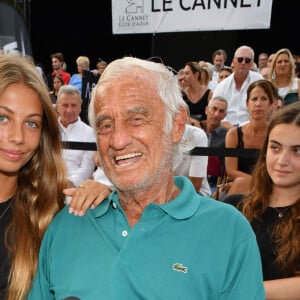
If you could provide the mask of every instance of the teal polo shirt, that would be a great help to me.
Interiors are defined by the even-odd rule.
[[[218,299],[230,300],[265,299],[260,258],[255,236],[248,222],[237,209],[232,206],[209,198],[203,197],[196,193],[191,182],[185,177],[175,177],[175,183],[181,190],[180,194],[172,201],[163,205],[149,204],[145,209],[139,221],[131,228],[114,192],[94,210],[89,210],[83,218],[68,214],[68,207],[64,208],[53,220],[46,232],[41,245],[38,269],[28,299],[63,299],[73,295],[83,300],[115,299],[129,300],[142,299],[187,299],[191,300]]]

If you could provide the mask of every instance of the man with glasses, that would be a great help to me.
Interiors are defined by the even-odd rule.
[[[232,63],[233,67],[233,73],[217,85],[215,89],[213,94],[213,98],[217,97],[221,97],[226,98],[228,102],[227,115],[222,122],[222,126],[229,128],[234,126],[238,126],[249,120],[249,115],[248,110],[246,105],[247,91],[248,88],[251,83],[260,79],[263,79],[263,76],[259,73],[251,70],[254,60],[255,55],[254,51],[251,47],[247,46],[242,46],[236,49]]]

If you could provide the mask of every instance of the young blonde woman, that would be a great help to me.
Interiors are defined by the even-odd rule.
[[[296,101],[299,101],[300,97],[300,79],[296,77],[295,72],[295,64],[293,56],[289,49],[284,48],[277,51],[273,57],[271,65],[269,69],[269,74],[268,78],[278,89],[278,93],[285,105],[289,104]]]
[[[52,106],[46,86],[32,64],[25,57],[0,55],[0,184],[1,188],[0,195],[1,259],[1,299],[6,297],[10,300],[24,299],[29,288],[36,267],[41,239],[46,228],[56,212],[64,206],[64,196],[62,192],[65,182],[65,173],[64,164],[61,154],[61,145],[59,137],[59,129],[57,123],[57,116]]]
[[[41,240],[46,229],[53,217],[64,205],[65,196],[62,191],[66,185],[66,177],[64,161],[61,154],[61,146],[60,133],[57,120],[57,115],[52,105],[46,85],[29,58],[18,56],[0,55],[0,193],[0,299],[15,300],[25,300],[36,269]],[[75,192],[75,202],[70,206],[76,210],[84,212],[97,197],[92,194],[84,195],[89,191],[88,187],[83,194],[80,190]],[[87,187],[91,186],[90,182]]]

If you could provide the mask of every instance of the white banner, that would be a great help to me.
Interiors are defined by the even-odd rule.
[[[113,34],[151,33],[162,32],[202,31],[227,30],[262,29],[270,28],[270,23],[272,7],[272,0],[112,0],[112,22]]]

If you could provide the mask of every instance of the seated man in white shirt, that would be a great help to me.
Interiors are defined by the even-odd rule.
[[[220,96],[226,99],[228,103],[227,114],[222,122],[222,126],[228,128],[235,126],[239,126],[245,122],[249,121],[249,114],[246,103],[247,95],[247,90],[250,84],[253,82],[264,78],[259,72],[251,71],[254,61],[254,51],[251,47],[247,46],[240,46],[235,52],[234,57],[232,63],[234,72],[215,87],[212,98]]]
[[[96,141],[94,133],[92,128],[81,120],[79,116],[81,109],[82,101],[80,91],[75,86],[69,85],[63,85],[59,91],[56,104],[56,108],[59,115],[58,121],[60,126],[62,140],[66,142],[70,141],[75,142],[94,142]],[[76,150],[64,149],[63,154],[66,164],[68,173],[69,187],[75,187],[80,185],[85,180],[92,177],[93,172],[95,168],[94,158],[93,160],[94,151],[84,150]]]
[[[190,155],[189,151],[196,147],[208,147],[208,139],[206,134],[203,129],[195,126],[186,125],[183,137],[179,145],[180,149],[179,153],[173,157],[173,169],[176,175],[180,175],[188,177],[193,183],[195,188],[201,195],[206,196],[211,196],[211,190],[209,184],[207,180],[207,171],[208,157],[206,156]]]

